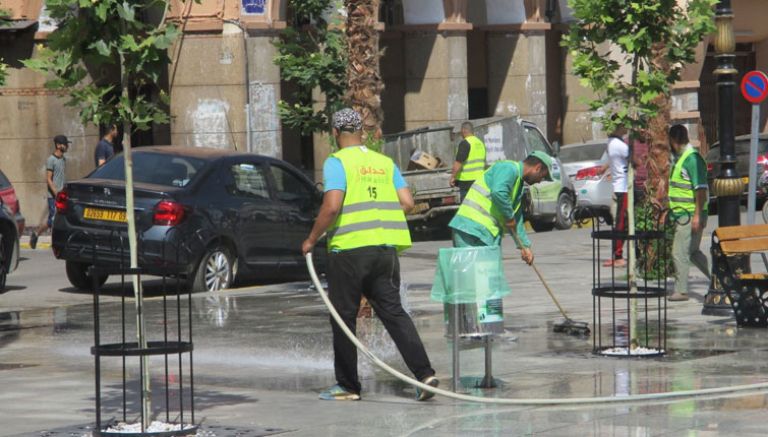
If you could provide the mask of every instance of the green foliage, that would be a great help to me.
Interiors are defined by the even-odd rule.
[[[637,231],[660,231],[664,232],[664,238],[652,240],[638,240],[636,268],[639,280],[656,280],[674,276],[675,271],[672,259],[672,242],[674,238],[674,226],[670,226],[666,221],[666,217],[659,217],[660,210],[656,208],[647,200],[639,204],[635,211]]]
[[[8,74],[7,70],[8,66],[4,63],[2,58],[0,58],[0,86],[4,86],[6,82]],[[0,27],[4,26],[10,15],[7,11],[0,9]]]
[[[669,94],[669,86],[678,81],[684,65],[695,61],[695,48],[704,37],[714,31],[714,6],[718,0],[690,0],[686,9],[680,7],[677,0],[634,1],[630,0],[568,0],[577,21],[571,25],[569,33],[563,37],[562,45],[568,48],[573,58],[573,71],[581,80],[582,85],[593,90],[597,97],[588,103],[591,110],[598,114],[594,118],[603,124],[608,133],[619,125],[634,130],[645,129],[651,119],[659,114],[657,97]]]
[[[326,19],[327,13],[340,7],[339,2],[334,0],[289,0],[289,6],[295,14],[295,26],[287,28],[275,44],[279,53],[273,62],[280,67],[282,78],[297,85],[297,91],[288,99],[295,103],[291,104],[283,100],[279,101],[279,111],[283,124],[298,130],[305,136],[317,132],[330,132],[330,114],[344,106],[342,98],[346,90],[347,47],[341,21],[329,23]],[[316,111],[311,93],[314,89],[319,89],[325,96],[325,106]]]
[[[380,138],[377,139],[374,135],[366,135],[364,139],[365,146],[369,149],[377,152],[381,152],[381,150],[384,144],[384,140]]]
[[[154,25],[142,19],[150,9],[166,8],[165,0],[46,0],[46,6],[52,19],[58,22],[58,27],[48,38],[47,46],[40,49],[36,57],[23,62],[27,67],[53,77],[45,83],[48,88],[66,90],[69,98],[67,105],[79,109],[83,123],[104,124],[129,122],[134,130],[148,130],[153,123],[169,123],[169,118],[164,106],[166,97],[161,91],[160,102],[151,101],[134,90],[156,86],[169,62],[168,49],[180,31],[173,25]],[[132,89],[127,98],[122,96],[120,73]]]

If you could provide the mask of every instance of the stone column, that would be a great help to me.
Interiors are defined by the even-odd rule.
[[[247,138],[247,147],[250,152],[278,158],[282,157],[282,149],[281,126],[277,104],[281,97],[280,90],[281,83],[280,70],[272,61],[277,54],[277,50],[272,43],[277,34],[275,29],[248,30],[248,36],[246,42],[248,54],[248,86],[249,100],[247,104],[247,112],[248,122],[246,126],[249,131],[249,138]]]
[[[183,39],[178,39],[170,52],[179,56],[169,68],[171,105],[171,134],[172,144],[199,147],[209,147],[247,151],[245,110],[246,92],[244,42],[242,31],[235,25],[227,23],[220,34],[208,33],[204,34],[192,33],[185,34]]]
[[[405,29],[404,40],[405,82],[405,128],[411,129],[437,123],[458,122],[468,119],[467,49],[466,32],[472,26],[465,23],[442,23],[431,30]]]
[[[489,112],[496,116],[519,116],[535,123],[543,132],[547,132],[547,102],[546,37],[544,28],[549,24],[539,24],[543,28],[522,31],[525,24],[506,28],[498,26],[490,27],[487,38],[489,87]]]

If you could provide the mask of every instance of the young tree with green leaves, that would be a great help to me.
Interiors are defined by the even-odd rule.
[[[602,124],[608,133],[618,126],[623,126],[634,132],[644,131],[652,118],[657,116],[660,110],[658,96],[669,96],[671,85],[678,81],[684,65],[695,62],[695,49],[703,38],[714,31],[714,6],[718,0],[689,0],[686,7],[681,7],[676,0],[637,1],[623,0],[569,0],[576,22],[572,23],[569,33],[564,36],[563,43],[573,57],[573,71],[581,80],[582,85],[592,90],[596,97],[588,103],[595,115],[594,119]]]
[[[293,105],[282,99],[279,103],[279,113],[283,124],[298,131],[303,135],[311,135],[318,132],[330,132],[330,118],[333,113],[344,106],[343,99],[346,90],[347,72],[347,46],[341,19],[333,18],[338,16],[338,11],[342,6],[339,0],[289,0],[288,7],[293,13],[293,25],[284,30],[279,40],[275,42],[279,54],[275,57],[274,62],[280,69],[282,78],[297,85],[297,90],[291,98]],[[319,110],[315,110],[312,95],[313,90],[318,90],[325,95],[325,106]]]
[[[7,80],[8,72],[7,70],[8,66],[4,63],[2,58],[0,58],[0,86],[4,86]],[[7,11],[0,9],[0,28],[8,23],[5,22],[9,19],[10,14]]]
[[[618,125],[630,129],[630,147],[637,134],[646,133],[652,119],[660,115],[665,97],[669,97],[671,85],[678,81],[684,65],[695,61],[695,49],[705,36],[714,31],[714,6],[718,0],[688,0],[686,5],[680,5],[677,0],[640,1],[636,0],[568,0],[576,20],[561,42],[569,51],[573,59],[573,71],[581,80],[582,85],[592,90],[596,98],[588,102],[595,119],[603,125],[606,132],[612,132]],[[633,170],[630,164],[628,179],[629,235],[635,235],[633,203]],[[630,286],[636,292],[634,248],[631,237],[628,246]],[[631,325],[633,330],[630,334],[631,344],[636,344],[636,311],[633,311]],[[653,185],[656,181],[649,180],[647,184]]]
[[[150,129],[153,123],[163,124],[170,122],[166,108],[167,96],[164,90],[159,90],[160,101],[152,100],[139,90],[156,87],[169,63],[168,50],[179,32],[175,26],[163,22],[169,4],[164,0],[46,0],[46,7],[51,17],[57,24],[57,29],[49,35],[46,45],[35,58],[24,62],[27,67],[52,77],[45,84],[47,88],[65,90],[67,97],[67,105],[78,109],[82,123],[96,125],[123,124],[123,142],[126,182],[126,206],[131,269],[138,267],[134,210],[133,179],[130,138],[133,131]],[[147,344],[143,310],[143,291],[137,276],[132,275],[136,307],[137,338],[140,346],[145,349]],[[143,357],[144,377],[142,412],[147,427],[151,418],[148,357]],[[163,17],[158,24],[149,22],[148,17],[160,12]]]

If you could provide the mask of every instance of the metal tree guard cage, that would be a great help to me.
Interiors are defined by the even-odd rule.
[[[667,216],[668,211],[647,205],[638,217],[642,223],[641,230],[636,231],[634,236],[630,236],[626,230],[617,230],[615,222],[608,226],[603,217],[590,215],[592,226],[592,245],[593,347],[593,353],[597,355],[623,357],[651,357],[664,355],[667,351],[667,308],[666,304],[668,252],[670,245],[667,235],[671,228]],[[635,269],[634,284],[630,282],[630,262],[623,267],[610,266],[610,272],[606,275],[602,270],[606,250],[602,247],[608,243],[608,259],[613,259],[615,245],[619,240],[635,242],[634,255],[639,261]],[[624,251],[629,254],[629,243]]]
[[[83,232],[71,236],[67,246],[75,239],[88,242],[90,247],[77,246],[78,250],[92,249],[92,266],[88,269],[93,282],[93,301],[94,345],[91,349],[95,364],[95,401],[96,421],[93,436],[141,436],[164,437],[196,434],[198,427],[195,421],[191,288],[183,285],[180,273],[176,268],[179,264],[181,246],[175,249],[175,266],[171,266],[167,261],[152,266],[151,275],[161,277],[162,317],[162,332],[146,332],[147,344],[145,348],[140,347],[138,341],[128,341],[129,336],[136,338],[135,334],[142,326],[136,326],[134,331],[128,332],[127,304],[126,291],[132,291],[130,279],[126,282],[126,276],[137,275],[140,283],[148,268],[127,268],[127,238],[124,233],[113,232],[106,237]],[[138,419],[140,432],[114,430],[117,420],[104,421],[102,359],[118,357],[121,361],[121,382],[120,419],[125,423]],[[155,409],[150,414],[165,422],[171,430],[155,431],[146,429],[143,405],[144,397],[144,357],[163,357],[162,387],[164,399],[164,410]],[[102,327],[102,306],[99,298],[103,291],[100,278],[104,275],[120,275],[120,324],[118,329],[112,324]],[[105,250],[119,256],[119,265],[100,263],[99,257]],[[129,372],[138,367],[138,393],[129,393]],[[104,343],[102,336],[105,331],[110,338],[110,343]],[[137,366],[130,366],[130,358],[136,358]],[[165,261],[166,244],[162,243],[162,254]],[[132,411],[131,404],[138,405],[138,411]],[[161,333],[163,338],[148,339]],[[186,306],[182,300],[182,294],[186,294]],[[151,314],[143,305],[145,316]],[[185,367],[184,356],[188,357]],[[138,238],[140,247],[143,241]]]

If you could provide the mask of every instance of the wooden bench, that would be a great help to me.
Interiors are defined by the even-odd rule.
[[[736,319],[739,326],[751,326],[768,327],[768,259],[765,254],[768,250],[768,224],[755,225],[732,226],[717,228],[713,235],[712,253],[715,276],[726,293],[733,308]],[[751,272],[750,258],[752,254],[760,254],[765,268],[765,272]]]

